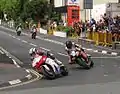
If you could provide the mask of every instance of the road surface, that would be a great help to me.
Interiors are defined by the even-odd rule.
[[[40,92],[46,94],[49,92],[51,93],[49,94],[60,94],[61,92],[64,94],[74,94],[72,93],[78,94],[82,93],[80,94],[100,94],[100,90],[102,93],[102,94],[118,94],[116,93],[111,93],[112,92],[111,90],[112,86],[110,87],[108,87],[108,85],[112,85],[113,82],[113,86],[117,84],[118,85],[120,86],[120,84],[116,83],[120,81],[120,66],[119,61],[120,63],[120,58],[118,57],[113,56],[109,55],[105,55],[100,53],[96,53],[89,51],[86,52],[90,54],[91,54],[94,62],[95,63],[95,67],[90,70],[86,70],[80,69],[76,66],[74,65],[70,66],[68,63],[68,59],[66,55],[66,53],[64,49],[64,45],[58,44],[60,43],[55,43],[53,42],[40,39],[32,40],[30,36],[31,35],[22,35],[18,37],[15,33],[4,29],[0,29],[0,44],[2,47],[8,51],[17,58],[23,62],[23,65],[21,62],[19,65],[26,68],[30,68],[30,59],[28,53],[29,49],[32,47],[40,47],[46,50],[49,50],[53,52],[59,60],[63,61],[65,65],[67,65],[70,71],[68,76],[66,77],[59,78],[55,80],[41,80],[31,83],[17,87],[12,88],[4,90],[5,91],[9,91],[10,94],[15,94],[17,91],[17,94],[23,94],[24,91],[27,94],[31,94],[36,93],[34,94],[39,94]],[[118,88],[116,88],[113,87],[113,91]],[[95,88],[95,91],[92,92],[91,90],[94,90]],[[106,91],[104,89],[102,88],[106,88]],[[108,92],[109,92],[110,90],[110,93],[105,93]],[[97,92],[98,89],[98,93],[94,93]],[[119,89],[118,90],[120,93]],[[14,91],[16,92],[11,92]]]

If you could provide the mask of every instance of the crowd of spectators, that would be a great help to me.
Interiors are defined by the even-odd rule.
[[[100,32],[99,31],[103,32],[106,31],[112,33],[113,36],[117,38],[118,41],[120,41],[120,17],[118,16],[111,18],[113,17],[107,17],[107,16],[105,13],[99,21],[95,21],[93,17],[90,21],[88,20],[87,19],[84,23],[83,21],[78,22],[74,22],[73,27],[76,33],[79,35],[82,33],[80,32],[87,32],[85,31],[94,32],[92,31],[96,32]]]

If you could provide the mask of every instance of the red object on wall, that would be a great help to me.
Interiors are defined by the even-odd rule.
[[[67,18],[68,26],[72,26],[74,22],[78,22],[80,19],[80,7],[78,6],[68,6],[67,9]]]

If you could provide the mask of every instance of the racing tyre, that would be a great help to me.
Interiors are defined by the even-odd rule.
[[[20,36],[21,35],[21,31],[17,31],[17,36]]]
[[[41,66],[41,70],[43,75],[44,75],[46,79],[52,80],[56,78],[56,76],[51,66],[49,65],[47,65],[47,67],[51,70],[47,70],[45,67],[45,66]]]
[[[36,32],[35,32],[33,33],[32,34],[32,39],[36,39]]]
[[[91,59],[90,63],[91,61],[90,65],[87,66],[86,69],[91,69],[94,65],[93,61]]]
[[[94,65],[93,61],[91,60],[90,68],[91,67],[95,66]]]
[[[67,76],[68,74],[68,70],[65,66],[61,66],[61,73],[63,76]]]

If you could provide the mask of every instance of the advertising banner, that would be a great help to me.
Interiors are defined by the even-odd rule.
[[[67,4],[65,5],[79,5],[79,0],[67,0]]]

